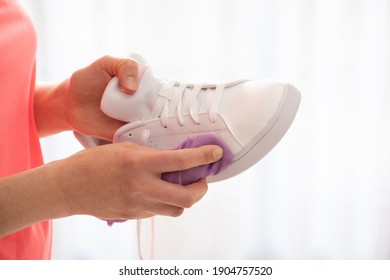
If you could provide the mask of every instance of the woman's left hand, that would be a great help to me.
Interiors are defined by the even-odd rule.
[[[134,94],[138,86],[138,65],[136,61],[130,58],[118,58],[110,56],[104,56],[88,66],[77,71],[68,79],[58,85],[41,85],[36,87],[35,93],[34,106],[35,120],[40,136],[45,136],[67,130],[71,130],[76,131],[84,135],[91,136],[112,142],[113,133],[124,123],[106,116],[100,109],[100,104],[103,93],[108,83],[114,76],[118,76],[119,82],[123,92],[130,94]]]
[[[106,116],[100,109],[100,104],[103,92],[111,78],[117,75],[123,92],[133,94],[137,90],[138,68],[137,62],[129,58],[116,58],[109,56],[104,56],[85,68],[79,70],[74,73],[68,81],[65,100],[66,104],[66,118],[72,130],[79,132],[82,134],[92,136],[106,140],[112,140],[113,134],[124,123]]]

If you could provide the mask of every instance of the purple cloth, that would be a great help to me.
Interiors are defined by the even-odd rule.
[[[209,176],[215,175],[221,172],[231,165],[233,161],[233,156],[230,150],[224,142],[218,136],[211,134],[206,134],[185,140],[182,144],[175,148],[175,150],[182,149],[191,148],[195,148],[207,145],[218,145],[224,150],[224,154],[221,160],[210,164],[199,166],[186,170],[166,173],[162,174],[161,178],[166,181],[169,182],[183,185],[187,185],[195,182],[202,178],[205,178]]]
[[[210,164],[199,166],[185,170],[173,172],[164,173],[161,177],[165,181],[177,184],[186,185],[193,183],[203,178],[214,175],[218,174],[224,170],[233,163],[233,155],[227,145],[223,142],[221,138],[215,135],[211,134],[205,134],[196,137],[185,140],[184,142],[174,149],[174,150],[190,148],[195,148],[207,145],[215,145],[219,146],[223,149],[224,153],[222,158],[218,161]],[[116,222],[125,222],[125,220],[110,220],[106,222],[110,227]]]

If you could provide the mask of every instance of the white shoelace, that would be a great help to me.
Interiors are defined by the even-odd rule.
[[[218,84],[214,85],[210,84],[196,84],[196,85],[177,82],[178,81],[168,81],[161,87],[156,104],[151,114],[151,118],[160,118],[162,126],[167,127],[168,125],[168,117],[176,115],[178,122],[182,127],[184,124],[183,114],[187,109],[193,121],[197,124],[199,124],[199,112],[208,112],[211,122],[215,123],[219,104],[226,84]],[[198,113],[198,95],[202,91],[213,91],[211,92],[206,92],[204,95],[201,106]]]
[[[180,126],[184,126],[183,113],[188,112],[193,122],[199,125],[200,123],[198,112],[208,112],[210,121],[215,124],[219,105],[225,85],[226,84],[196,84],[196,85],[178,82],[170,79],[170,81],[164,82],[158,94],[158,98],[149,118],[154,119],[159,118],[163,127],[167,128],[169,124],[168,118],[175,115]],[[145,145],[150,136],[150,130],[146,128],[143,131],[141,135],[139,144]],[[198,106],[198,94],[202,91],[212,91],[210,92],[205,92],[203,96],[201,107]]]
[[[138,256],[140,260],[144,260],[143,254],[142,253],[141,236],[142,230],[141,232],[142,226],[142,220],[138,218],[136,226],[137,228],[137,242],[138,252]],[[151,233],[150,242],[150,248],[149,259],[152,260],[154,259],[154,234],[155,230],[154,225],[154,217],[151,217],[149,221],[150,221],[150,235]]]

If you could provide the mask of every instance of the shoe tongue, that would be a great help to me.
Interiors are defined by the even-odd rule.
[[[162,85],[159,80],[155,78],[150,67],[148,65],[139,63],[138,88],[136,92],[130,95],[122,92],[117,77],[113,78],[107,86],[103,95],[101,103],[101,110],[107,115],[115,119],[125,122],[131,122],[143,119],[148,119],[156,103],[158,94]]]

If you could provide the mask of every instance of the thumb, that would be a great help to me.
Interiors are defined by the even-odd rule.
[[[138,63],[134,60],[130,58],[126,57],[121,57],[121,58],[109,56],[103,56],[99,61],[107,72],[111,77],[116,76],[118,77],[119,83],[121,87],[121,91],[125,93],[132,94],[138,89]]]
[[[121,86],[121,91],[125,93],[132,94],[136,92],[138,88],[138,66],[137,62],[129,58],[130,59],[123,59],[118,68],[118,72],[117,74],[120,86]]]

